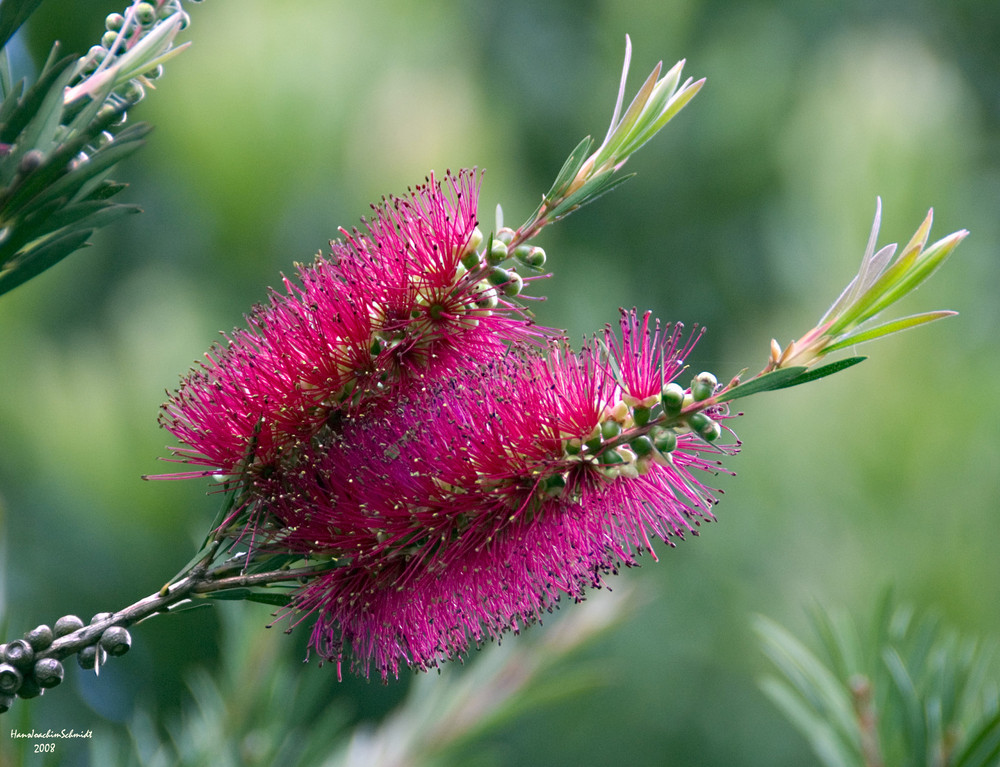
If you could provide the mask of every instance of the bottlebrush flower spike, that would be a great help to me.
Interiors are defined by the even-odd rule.
[[[491,359],[511,341],[539,338],[547,332],[532,325],[521,309],[488,279],[493,268],[476,249],[483,239],[476,226],[478,175],[469,170],[447,175],[442,183],[432,176],[404,198],[385,198],[364,232],[345,233],[346,241],[331,243],[331,258],[318,257],[311,266],[298,266],[299,286],[285,278],[283,294],[273,290],[269,306],[259,307],[248,319],[248,328],[235,331],[183,380],[178,390],[163,407],[160,423],[184,445],[173,450],[178,460],[207,468],[182,475],[215,474],[231,478],[271,471],[289,460],[297,448],[337,414],[358,412],[384,396],[404,391],[414,380]]]
[[[282,522],[271,545],[309,557],[332,557],[343,565],[315,578],[295,597],[288,612],[317,613],[311,643],[323,656],[341,662],[345,646],[351,646],[355,667],[367,674],[372,664],[384,679],[408,665],[424,670],[481,642],[540,619],[563,595],[579,601],[588,587],[601,587],[607,574],[637,563],[639,553],[653,550],[653,536],[670,542],[711,517],[715,496],[696,476],[703,471],[720,472],[719,456],[736,452],[737,445],[711,445],[657,405],[637,421],[632,397],[620,386],[618,370],[649,366],[638,378],[646,381],[679,371],[678,333],[648,333],[648,315],[638,324],[633,313],[622,325],[624,339],[610,348],[596,340],[577,354],[555,343],[546,351],[521,347],[487,364],[461,371],[342,421],[336,433],[322,431],[300,455],[295,469],[272,477],[265,505]],[[724,406],[710,409],[711,419],[727,418]]]

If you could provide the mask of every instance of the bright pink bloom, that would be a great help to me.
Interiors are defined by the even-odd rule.
[[[494,293],[494,306],[483,301],[485,268],[466,270],[460,263],[469,250],[476,225],[478,178],[474,171],[463,171],[440,182],[432,177],[405,197],[384,199],[364,232],[345,233],[346,242],[333,242],[331,258],[318,257],[312,265],[298,268],[299,286],[285,278],[283,293],[272,292],[269,305],[257,308],[248,319],[248,328],[235,330],[224,344],[215,346],[163,407],[161,423],[184,445],[173,450],[180,461],[209,468],[182,476],[202,474],[241,475],[246,467],[253,473],[272,471],[338,412],[357,412],[383,397],[404,391],[412,381],[493,359],[509,342],[536,338],[548,332],[531,326],[519,307]]]
[[[700,482],[695,472],[720,470],[717,455],[735,452],[736,446],[712,446],[689,433],[681,435],[669,459],[645,460],[618,448],[614,464],[607,453],[648,432],[629,421],[620,386],[600,344],[594,342],[578,354],[554,345],[549,352],[515,353],[411,391],[371,412],[343,420],[336,434],[323,434],[301,458],[300,471],[275,480],[266,506],[283,522],[276,543],[285,549],[340,558],[344,565],[315,579],[298,594],[291,610],[318,614],[311,643],[323,655],[340,663],[345,645],[352,648],[355,667],[366,673],[372,664],[383,677],[397,674],[401,664],[426,669],[479,643],[539,619],[565,595],[576,600],[644,551],[652,551],[652,536],[671,542],[711,515],[714,493]],[[624,343],[611,346],[617,368],[629,363],[622,350],[653,365],[666,357],[675,366],[678,335],[652,336],[634,322],[623,323]],[[600,448],[579,450],[604,421],[622,418],[624,435]],[[632,370],[643,379],[660,372]]]

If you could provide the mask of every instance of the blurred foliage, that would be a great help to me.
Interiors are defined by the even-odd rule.
[[[753,683],[763,664],[749,616],[764,613],[799,632],[803,602],[839,602],[852,614],[869,614],[882,585],[892,583],[907,602],[933,606],[965,633],[1000,635],[996,500],[1000,486],[1000,404],[971,394],[1000,374],[996,340],[1000,180],[1000,6],[979,0],[810,3],[800,0],[729,3],[718,0],[435,0],[417,5],[392,2],[212,0],[192,8],[192,48],[176,60],[134,116],[156,126],[143,151],[115,171],[130,187],[120,197],[145,209],[96,236],[94,245],[0,300],[0,495],[6,552],[6,637],[72,611],[85,617],[149,594],[188,559],[217,506],[199,482],[141,483],[140,474],[163,472],[164,436],[154,424],[166,388],[298,260],[306,260],[383,194],[402,192],[432,169],[485,166],[482,217],[489,222],[498,201],[511,221],[527,216],[580,136],[602,134],[616,90],[626,32],[633,36],[633,73],[686,56],[686,72],[709,82],[679,118],[629,162],[638,177],[542,236],[555,277],[539,285],[549,299],[535,307],[540,322],[591,334],[628,305],[710,329],[690,363],[726,374],[765,363],[772,335],[784,343],[821,313],[858,266],[877,196],[883,199],[882,242],[905,240],[933,204],[937,232],[972,231],[949,266],[922,290],[921,304],[957,309],[961,316],[871,347],[869,362],[820,383],[755,398],[736,428],[745,443],[714,526],[626,578],[657,597],[577,655],[606,669],[611,682],[483,734],[481,744],[500,764],[797,765],[814,763],[807,746]],[[96,679],[70,668],[61,694],[40,698],[4,727],[94,729],[110,750],[127,741],[136,710],[155,712],[159,738],[192,700],[184,681],[219,666],[219,606],[145,623],[134,630],[135,648]],[[46,0],[22,41],[39,67],[54,37],[78,52],[99,35],[103,16],[121,4]],[[320,684],[343,725],[380,721],[406,694],[409,678],[384,688],[311,664],[299,668],[306,684]],[[87,744],[60,743],[60,765],[90,764]],[[301,629],[281,639],[280,654],[301,661],[307,637]]]
[[[766,651],[780,675],[765,677],[761,683],[765,692],[799,729],[825,767],[878,767],[882,765],[933,765],[937,767],[992,767],[1000,758],[1000,684],[995,647],[963,636],[931,614],[921,616],[910,606],[896,605],[890,593],[880,602],[873,625],[862,632],[847,615],[817,608],[814,615],[815,629],[821,640],[820,656],[776,623],[760,616],[756,625]]]

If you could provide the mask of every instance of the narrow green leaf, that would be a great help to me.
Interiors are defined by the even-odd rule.
[[[33,249],[21,259],[0,273],[0,295],[9,291],[44,271],[59,261],[85,245],[93,230],[87,229],[58,236]]]
[[[928,747],[926,725],[921,698],[905,664],[895,648],[889,646],[883,650],[883,661],[888,669],[901,705],[906,732],[906,754],[916,764],[927,764],[926,756]]]
[[[777,388],[787,388],[807,383],[823,378],[851,367],[867,359],[865,356],[858,356],[836,361],[817,368],[811,369],[790,381]]]
[[[564,200],[550,214],[552,221],[558,220],[601,197],[632,178],[636,174],[617,175],[612,169],[594,177],[583,186]]]
[[[38,118],[43,112],[43,104],[48,102],[46,109],[62,108],[62,86],[69,80],[72,66],[77,59],[69,55],[43,71],[39,78],[27,91],[6,123],[0,126],[0,142],[14,144],[31,121]],[[33,143],[22,151],[34,148]]]
[[[955,759],[953,767],[995,767],[1000,750],[1000,710],[986,717],[971,730],[964,746]]]
[[[6,0],[0,4],[0,47],[4,47],[30,15],[36,10],[43,0]]]
[[[761,680],[758,684],[764,693],[800,732],[810,745],[816,755],[825,767],[856,767],[859,763],[856,757],[844,746],[827,720],[813,712],[801,699],[789,685],[777,679],[768,677]]]
[[[964,237],[969,234],[965,229],[950,235],[931,246],[924,252],[918,255],[911,268],[907,269],[894,283],[872,302],[858,318],[859,323],[877,315],[886,308],[914,290],[934,273],[951,254]]]
[[[726,402],[743,397],[784,387],[792,380],[803,374],[808,369],[802,365],[775,370],[756,377],[744,383],[738,385],[732,389],[720,395],[720,402]]]
[[[583,165],[593,143],[592,138],[588,136],[579,142],[564,163],[546,196],[549,199],[559,196],[576,176]]]
[[[925,324],[940,319],[956,315],[957,312],[946,310],[940,310],[905,317],[868,329],[856,331],[825,349],[826,352],[832,352]]]
[[[836,678],[831,672],[808,648],[781,626],[759,615],[753,626],[762,640],[764,651],[784,676],[787,681],[832,729],[847,752],[858,749],[860,741],[850,693],[845,684]]]
[[[654,136],[688,104],[700,90],[705,82],[704,78],[687,87],[659,117],[656,121],[637,134],[631,142],[623,148],[622,155],[631,155]]]

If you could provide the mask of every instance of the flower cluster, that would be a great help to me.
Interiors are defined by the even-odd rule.
[[[334,563],[297,590],[286,612],[316,617],[311,646],[339,664],[348,646],[358,670],[396,676],[402,664],[425,670],[477,643],[536,620],[564,595],[575,599],[651,547],[653,536],[671,542],[710,517],[715,497],[697,475],[721,470],[718,457],[737,449],[717,442],[727,410],[709,399],[716,389],[715,377],[702,373],[688,390],[674,382],[699,334],[653,323],[650,316],[624,311],[618,331],[610,328],[575,352],[552,331],[534,326],[516,300],[527,275],[544,263],[544,253],[507,230],[484,238],[477,226],[478,175],[466,170],[420,186],[405,197],[384,199],[362,231],[344,232],[329,258],[319,257],[254,314],[185,379],[163,411],[162,424],[183,443],[176,458],[203,467],[184,475],[215,474],[239,489],[240,505],[224,524],[249,527],[250,554],[282,552],[304,560]]]

